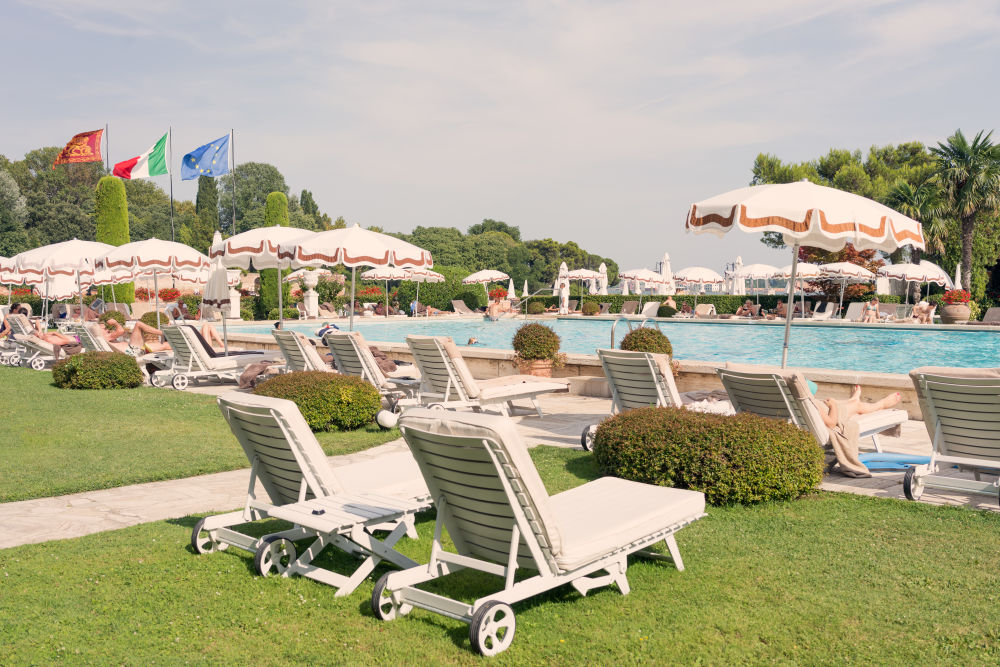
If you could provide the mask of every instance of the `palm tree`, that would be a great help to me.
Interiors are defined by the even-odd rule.
[[[947,211],[941,189],[933,176],[915,185],[905,181],[898,181],[888,193],[885,203],[892,208],[921,223],[927,252],[939,255],[944,255],[944,240],[947,235],[947,228],[941,216]],[[919,249],[911,248],[911,261],[915,264],[919,263],[922,253]]]
[[[951,211],[961,222],[962,262],[962,284],[967,287],[971,284],[972,258],[972,248],[977,214],[995,211],[1000,205],[1000,148],[991,141],[991,132],[983,136],[984,131],[980,131],[970,143],[960,130],[931,150],[937,161],[936,174],[940,181],[947,204]]]

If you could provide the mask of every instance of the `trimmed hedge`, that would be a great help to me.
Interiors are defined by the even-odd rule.
[[[559,351],[560,337],[549,327],[536,323],[528,323],[521,326],[514,335],[512,342],[512,346],[518,357],[524,361],[543,360],[557,360]]]
[[[298,319],[299,315],[299,311],[295,308],[286,308],[284,310],[284,315],[283,319],[287,320],[290,319]],[[279,319],[279,308],[272,308],[268,313],[266,319],[275,320]]]
[[[704,492],[709,503],[716,505],[757,503],[767,501],[792,499],[817,489],[822,479],[824,464],[824,454],[810,433],[786,422],[746,413],[730,416],[694,412],[683,408],[656,408],[651,407],[627,411],[604,420],[597,428],[593,449],[595,458],[602,472],[631,480]]]
[[[657,329],[649,327],[642,327],[632,331],[625,335],[620,345],[620,349],[630,351],[635,351],[664,354],[672,357],[672,346],[667,336]]]
[[[313,431],[328,430],[351,430],[372,423],[381,406],[381,399],[378,391],[374,386],[358,377],[318,371],[285,373],[256,385],[254,394],[291,400],[298,406],[303,416]]]
[[[586,301],[581,307],[582,314],[585,316],[593,316],[599,313],[600,307],[597,302],[591,301]]]
[[[143,376],[134,358],[126,354],[117,352],[86,352],[71,356],[56,363],[52,371],[54,384],[62,388],[79,389],[112,389],[135,388],[142,384]]]

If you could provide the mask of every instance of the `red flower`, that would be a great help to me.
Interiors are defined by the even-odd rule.
[[[139,287],[135,289],[135,299],[139,301],[149,301],[150,297],[150,289],[143,287]]]
[[[967,304],[971,299],[971,295],[969,291],[962,289],[955,289],[946,291],[941,298],[947,305],[960,304]]]
[[[507,290],[504,288],[496,288],[488,292],[490,300],[501,300],[507,298]]]
[[[162,301],[166,301],[168,302],[175,301],[180,298],[180,293],[178,289],[174,288],[162,288],[158,293],[159,299]]]

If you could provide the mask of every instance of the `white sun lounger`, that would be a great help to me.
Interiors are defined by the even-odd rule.
[[[335,372],[332,367],[323,360],[314,346],[299,332],[288,330],[272,330],[272,334],[278,345],[279,349],[285,360],[285,372],[317,371],[326,372]]]
[[[699,304],[695,306],[694,313],[694,318],[713,318],[717,317],[717,312],[714,304],[708,303],[710,304]]]
[[[865,302],[850,302],[843,316],[844,321],[857,322],[859,323],[864,313]]]
[[[660,302],[650,301],[643,305],[642,311],[638,314],[642,317],[656,317],[660,306]]]
[[[383,465],[378,475],[371,475],[381,487],[397,482],[393,492],[351,491],[338,478],[294,402],[230,391],[218,398],[219,407],[252,464],[246,504],[242,510],[203,518],[192,528],[191,545],[200,554],[226,549],[230,545],[255,553],[254,567],[261,576],[273,572],[285,577],[296,573],[337,588],[336,596],[350,595],[383,559],[401,567],[413,567],[416,563],[395,550],[394,545],[405,534],[415,539],[414,513],[430,507],[429,495],[416,466],[408,456],[409,465],[393,465],[397,479],[390,479],[393,473]],[[359,557],[363,562],[348,576],[313,565],[313,560],[329,545]],[[278,518],[294,524],[292,529],[258,538],[236,531],[230,527],[266,518]],[[298,556],[293,541],[312,538],[309,547]],[[255,486],[259,482],[268,495],[268,502],[255,496]],[[375,531],[389,531],[383,540],[374,536]]]
[[[812,401],[800,401],[796,399],[789,385],[799,373],[770,367],[735,364],[727,364],[726,368],[719,368],[717,372],[737,412],[749,412],[766,417],[785,420],[813,433],[820,445],[824,447],[829,443],[829,432]],[[853,417],[858,425],[860,439],[871,438],[875,451],[882,452],[879,434],[899,426],[909,420],[906,410],[888,409]]]
[[[1000,477],[989,481],[981,479],[983,472],[992,476],[1000,475],[1000,368],[960,368],[920,367],[910,372],[928,433],[932,442],[932,452],[929,464],[911,467],[904,476],[903,487],[905,496],[911,500],[918,500],[927,487],[990,495],[996,499],[1000,490]],[[974,472],[974,479],[956,477],[950,470],[957,466],[961,470]]]
[[[540,418],[543,414],[537,398],[541,394],[557,392],[568,392],[568,382],[564,380],[544,378],[525,375],[504,376],[483,381],[475,379],[450,336],[425,336],[409,335],[406,339],[421,375],[420,403],[425,404],[437,404],[449,408],[469,407],[477,410],[483,408],[495,408],[508,417],[515,409],[514,400],[529,399]]]
[[[14,341],[21,349],[19,363],[23,366],[28,366],[35,370],[41,371],[55,362],[55,351],[53,345],[35,335],[12,334]]]
[[[333,356],[339,372],[348,375],[358,376],[375,386],[388,402],[391,410],[395,411],[397,406],[418,404],[417,396],[419,392],[421,381],[418,377],[395,377],[386,375],[379,366],[361,333],[356,331],[347,332],[337,331],[327,331],[323,340]],[[413,375],[419,375],[418,368],[411,366]]]
[[[398,422],[433,497],[437,511],[434,542],[429,563],[382,576],[372,592],[372,607],[376,617],[388,621],[417,607],[469,623],[472,648],[485,656],[500,653],[512,644],[516,627],[512,604],[569,583],[584,596],[593,588],[616,584],[623,595],[631,591],[626,575],[630,553],[664,559],[668,556],[646,549],[663,540],[676,568],[683,571],[683,563],[674,535],[680,528],[704,516],[704,495],[700,492],[642,484],[608,476],[549,497],[521,439],[508,420],[498,416],[417,408],[406,411]],[[434,593],[416,586],[466,568],[498,576],[504,585],[496,592],[468,603],[444,596],[439,585]],[[441,535],[444,527],[455,546],[454,552],[445,550]],[[530,576],[516,578],[517,568],[533,572]]]
[[[159,371],[150,376],[154,384],[163,385],[169,382],[174,389],[185,390],[192,380],[213,379],[222,382],[237,382],[241,374],[250,364],[262,361],[273,361],[280,356],[275,352],[265,352],[213,357],[206,350],[192,328],[182,325],[164,325],[161,330],[165,338],[173,350],[173,364],[170,369]]]

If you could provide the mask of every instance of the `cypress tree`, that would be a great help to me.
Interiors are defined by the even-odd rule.
[[[197,218],[194,222],[190,244],[201,252],[207,253],[218,225],[219,216],[218,209],[218,192],[214,178],[199,175],[198,182],[198,188],[195,207]]]
[[[266,197],[265,209],[264,226],[289,226],[288,203],[287,197],[282,192],[272,192]],[[265,318],[270,310],[278,307],[278,286],[280,282],[277,269],[265,269],[260,272],[261,286],[261,305]],[[290,286],[286,284],[281,284],[283,302],[287,308],[290,298]],[[291,271],[283,270],[282,276],[286,275]]]
[[[96,228],[95,240],[115,246],[120,246],[130,241],[129,218],[125,187],[118,177],[106,176],[101,178],[96,187],[95,194]],[[124,283],[114,287],[115,299],[120,302],[131,303],[134,299],[134,283]]]

